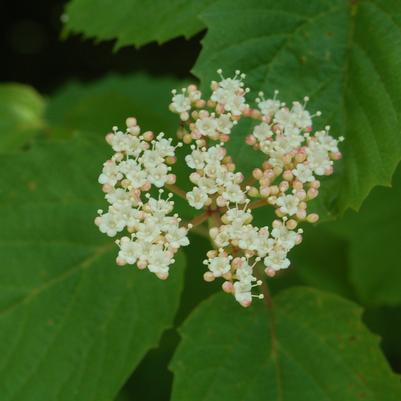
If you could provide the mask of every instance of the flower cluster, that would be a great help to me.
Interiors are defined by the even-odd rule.
[[[172,140],[166,139],[162,132],[155,138],[153,133],[149,131],[140,136],[140,129],[134,118],[128,118],[127,123],[127,131],[123,132],[114,127],[113,132],[106,136],[107,141],[115,152],[111,159],[105,162],[99,178],[99,183],[103,184],[103,190],[109,205],[108,212],[98,211],[99,216],[94,220],[101,232],[113,237],[126,228],[129,236],[124,236],[116,241],[120,249],[117,259],[118,265],[135,264],[141,269],[147,268],[161,279],[168,278],[169,267],[174,261],[174,255],[181,246],[185,246],[189,244],[187,233],[190,226],[180,226],[181,220],[177,214],[169,216],[174,208],[174,203],[171,199],[172,194],[168,194],[167,199],[161,199],[164,189],[159,189],[159,198],[153,198],[148,191],[154,186],[160,188],[167,184],[174,184],[176,177],[171,172],[171,166],[175,161],[175,147],[171,144]]]
[[[308,213],[308,203],[319,195],[320,184],[319,177],[332,175],[334,161],[342,158],[338,146],[343,138],[336,139],[331,136],[329,126],[313,133],[312,121],[322,113],[310,114],[306,107],[309,100],[306,96],[302,102],[294,102],[289,106],[277,99],[278,91],[268,100],[261,91],[255,101],[256,108],[250,107],[245,98],[249,90],[244,85],[245,74],[236,71],[233,77],[225,78],[219,69],[220,81],[211,83],[211,97],[204,99],[200,90],[193,84],[179,91],[173,90],[170,110],[179,115],[181,122],[177,135],[181,142],[176,146],[189,145],[184,163],[193,171],[188,175],[193,188],[186,192],[175,185],[176,178],[170,168],[177,160],[172,140],[161,133],[156,137],[149,131],[141,134],[134,118],[127,119],[127,129],[124,133],[116,129],[105,137],[116,153],[105,163],[99,179],[110,205],[107,213],[99,212],[96,222],[102,232],[112,237],[126,228],[128,234],[116,241],[120,249],[117,259],[118,265],[135,264],[141,269],[147,268],[162,279],[167,277],[169,269],[179,248],[189,244],[188,231],[208,220],[210,238],[213,246],[203,263],[208,267],[203,279],[209,282],[222,277],[224,291],[232,294],[241,305],[249,307],[254,297],[263,298],[263,294],[252,292],[263,283],[263,275],[271,277],[278,271],[290,267],[289,251],[302,241],[302,230],[298,227],[301,222],[315,223],[319,217],[316,213]],[[227,151],[226,144],[236,132],[236,126],[241,118],[251,118],[255,123],[246,138],[246,143],[264,156],[264,161],[247,177],[240,171]],[[174,211],[172,192],[185,199],[194,209],[203,211],[185,225]],[[264,206],[272,207],[276,215],[271,225],[261,227],[253,222],[252,210]],[[164,190],[160,189],[159,198],[152,197],[149,192],[152,187],[166,187],[169,192],[166,199],[161,198]]]
[[[190,181],[196,186],[185,195],[189,204],[196,209],[201,209],[206,206],[210,206],[215,201],[216,205],[220,207],[228,206],[230,202],[240,204],[245,202],[246,198],[245,194],[240,185],[244,178],[242,173],[234,172],[235,167],[230,157],[226,157],[226,150],[220,143],[209,148],[192,146],[192,152],[184,158],[188,166],[197,171],[190,175]]]

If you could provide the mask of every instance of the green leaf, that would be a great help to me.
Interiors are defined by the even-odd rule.
[[[348,241],[341,236],[337,234],[332,233],[330,229],[330,223],[310,227],[308,226],[304,227],[303,243],[296,247],[290,254],[291,266],[291,272],[301,279],[303,284],[311,286],[327,291],[333,292],[353,300],[356,298],[355,291],[350,281],[349,276],[350,265],[348,259]]]
[[[86,37],[95,38],[99,40],[117,39],[116,46],[120,47],[128,45],[141,46],[155,40],[160,44],[179,36],[190,37],[205,27],[198,17],[199,13],[217,0],[174,0],[170,1],[156,0],[151,1],[129,0],[119,1],[118,6],[113,2],[109,0],[71,0],[66,9],[66,30],[76,33],[81,33]]]
[[[33,88],[24,85],[7,83],[0,85],[0,152],[11,151],[18,149],[34,137],[44,125],[43,119],[43,115],[45,107],[45,101]]]
[[[392,188],[379,187],[374,189],[362,206],[358,214],[350,211],[341,221],[327,227],[349,240],[349,249],[350,279],[355,287],[361,301],[367,305],[394,305],[401,304],[401,272],[400,268],[401,252],[400,244],[401,232],[401,209],[400,205],[401,193],[401,164],[395,173]]]
[[[148,272],[141,272],[134,267],[120,268],[115,265],[116,246],[111,239],[99,233],[93,222],[97,209],[103,205],[102,195],[96,178],[102,162],[107,156],[107,150],[102,140],[88,134],[65,142],[45,142],[26,152],[4,157],[0,160],[2,186],[0,196],[2,229],[0,235],[0,251],[2,263],[0,269],[0,390],[2,401],[35,401],[39,400],[70,401],[109,401],[113,399],[125,380],[149,349],[156,346],[164,330],[172,325],[179,301],[182,285],[184,258],[179,254],[169,279],[165,283]]]
[[[231,400],[301,401],[320,400],[353,401],[357,400],[374,401],[380,400],[397,401],[401,396],[401,386],[399,380],[391,371],[379,349],[378,338],[369,333],[360,321],[361,311],[359,307],[339,297],[307,288],[293,288],[280,293],[273,301],[273,310],[258,302],[249,309],[241,309],[231,298],[224,294],[214,296],[200,306],[185,323],[181,331],[183,338],[171,364],[175,377],[172,400],[210,401]]]
[[[247,73],[247,83],[253,91],[263,90],[267,94],[272,94],[274,89],[280,89],[280,99],[290,102],[306,95],[311,97],[310,109],[323,110],[323,123],[331,124],[333,134],[345,136],[343,161],[337,164],[337,172],[326,187],[324,205],[332,214],[350,207],[357,209],[373,187],[377,185],[390,185],[391,177],[401,157],[400,123],[401,105],[401,75],[397,73],[401,62],[401,3],[395,0],[349,1],[338,0],[332,1],[313,0],[306,3],[300,0],[269,1],[247,0],[221,0],[207,10],[201,17],[208,28],[201,54],[194,68],[195,73],[205,85],[216,77],[216,69],[221,67],[227,76],[237,69]],[[250,148],[242,144],[241,138],[234,147],[241,162],[254,160]]]

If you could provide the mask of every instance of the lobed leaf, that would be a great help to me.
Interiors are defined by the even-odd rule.
[[[131,45],[140,46],[156,40],[160,44],[179,36],[190,37],[205,27],[198,17],[199,13],[216,0],[179,0],[167,1],[159,0],[153,1],[127,0],[119,1],[118,6],[111,0],[71,0],[66,9],[66,25],[67,31],[83,34],[87,37],[103,40],[116,39],[116,47]]]
[[[0,161],[3,186],[0,195],[2,229],[0,235],[0,252],[2,256],[0,270],[0,392],[2,401],[35,401],[39,400],[70,401],[111,401],[126,379],[148,350],[157,345],[163,331],[172,325],[179,301],[183,277],[184,258],[180,254],[167,282],[162,282],[148,272],[140,272],[135,267],[119,268],[115,265],[116,247],[112,240],[99,233],[92,221],[103,202],[96,178],[106,154],[103,141],[87,134],[65,142],[47,142],[36,146],[28,152],[2,157]]]
[[[225,294],[215,295],[196,309],[181,329],[182,339],[171,364],[175,377],[172,400],[212,401],[229,400],[303,401],[318,400],[355,401],[399,400],[401,396],[401,386],[398,378],[392,373],[379,348],[378,340],[361,324],[361,309],[347,300],[316,290],[300,287],[286,290],[273,299],[273,308],[267,308],[261,303],[256,303],[249,309],[241,309]]]
[[[261,90],[270,95],[274,89],[280,89],[280,98],[287,102],[301,99],[306,95],[311,96],[311,110],[323,110],[323,123],[330,124],[334,134],[345,136],[343,161],[336,164],[338,171],[325,188],[323,206],[330,214],[342,212],[349,207],[357,209],[373,187],[377,185],[390,185],[392,175],[401,157],[401,75],[394,72],[399,70],[401,65],[401,3],[394,0],[331,1],[327,0],[297,1],[220,0],[201,15],[202,19],[209,30],[203,42],[203,49],[193,71],[205,84],[216,77],[216,70],[221,67],[227,76],[237,69],[247,73],[247,84],[255,91]],[[248,168],[253,161],[252,151],[239,137],[233,145],[241,168]]]

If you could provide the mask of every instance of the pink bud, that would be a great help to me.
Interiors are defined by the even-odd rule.
[[[127,127],[133,127],[137,125],[137,121],[135,117],[129,117],[126,119],[126,123]]]
[[[264,270],[267,276],[270,277],[274,277],[276,275],[276,271],[274,269],[270,268],[267,268]]]
[[[234,290],[234,288],[232,282],[228,281],[226,281],[222,284],[222,288],[224,292],[228,293],[232,293]]]
[[[207,282],[211,282],[215,280],[215,277],[212,272],[205,272],[203,276],[204,280]]]
[[[113,139],[114,135],[113,133],[108,133],[105,137],[106,142],[109,144],[111,144]]]

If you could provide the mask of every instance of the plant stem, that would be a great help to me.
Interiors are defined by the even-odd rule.
[[[262,207],[268,205],[268,203],[266,199],[260,199],[256,201],[252,203],[251,202],[248,206],[248,209],[254,209]]]
[[[166,184],[165,187],[170,191],[180,197],[186,200],[186,192],[177,186],[178,185],[172,184]]]
[[[189,222],[194,227],[198,226],[204,222],[204,221],[208,220],[209,216],[209,214],[208,212],[204,212],[203,214],[196,216]]]

